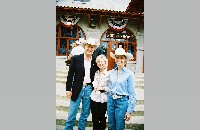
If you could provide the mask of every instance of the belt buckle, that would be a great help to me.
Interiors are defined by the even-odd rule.
[[[111,96],[114,98],[112,99],[117,99],[119,97],[116,95]]]

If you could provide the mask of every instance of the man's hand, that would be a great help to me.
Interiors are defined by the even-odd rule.
[[[84,80],[83,82],[83,86],[86,86],[86,82]]]
[[[97,90],[97,87],[94,87],[94,92],[98,91]]]
[[[131,114],[127,112],[126,111],[125,118],[123,118],[127,121],[129,121],[131,117]]]
[[[69,62],[72,58],[74,56],[71,54],[69,54],[68,58]]]
[[[72,92],[70,91],[66,91],[66,93],[67,99],[71,99]]]

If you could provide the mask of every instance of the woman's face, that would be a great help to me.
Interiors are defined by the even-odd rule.
[[[124,55],[120,56],[122,55],[116,55],[115,61],[118,67],[119,66],[124,66],[126,61],[126,57]]]
[[[106,64],[106,62],[102,57],[101,59],[97,61],[97,65],[101,70],[101,68],[105,68]]]

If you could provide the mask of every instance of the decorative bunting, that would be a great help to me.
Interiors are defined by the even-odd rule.
[[[113,29],[111,30],[122,31],[127,27],[128,23],[129,20],[127,19],[111,18],[107,18],[107,20],[109,28]]]
[[[80,19],[80,17],[75,15],[61,15],[60,17],[60,21],[62,24],[63,25],[67,27],[73,26],[73,25],[77,24],[77,23]]]

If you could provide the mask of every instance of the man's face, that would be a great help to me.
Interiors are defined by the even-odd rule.
[[[85,54],[88,55],[92,55],[95,49],[95,45],[87,44],[85,46]]]
[[[72,48],[76,47],[76,43],[73,43],[72,46]]]

